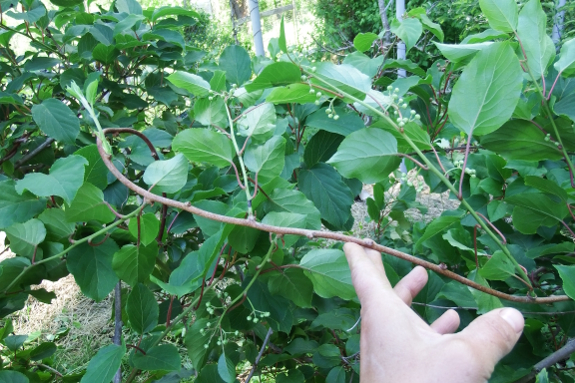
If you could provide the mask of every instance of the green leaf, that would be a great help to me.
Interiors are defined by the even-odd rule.
[[[13,19],[25,21],[32,24],[38,21],[47,14],[46,8],[42,5],[40,5],[27,12],[17,13],[10,11],[6,12],[7,15]]]
[[[61,63],[60,59],[48,57],[36,57],[27,61],[24,65],[24,70],[30,72],[38,71],[43,70],[47,70]]]
[[[425,241],[439,234],[446,232],[447,230],[461,221],[461,217],[455,216],[443,216],[435,219],[430,223],[427,226],[423,235],[417,240],[415,247],[416,249],[420,247]]]
[[[536,382],[534,383],[549,383],[549,379],[547,370],[545,369],[547,368],[543,368],[537,375],[536,378]]]
[[[92,55],[93,59],[100,62],[108,65],[114,62],[118,56],[119,52],[114,45],[107,45],[100,43],[92,50]]]
[[[143,245],[146,246],[153,242],[158,235],[160,223],[157,217],[152,213],[148,213],[141,216],[139,226],[140,236],[140,240]],[[138,238],[138,222],[137,218],[132,218],[129,223],[128,227],[129,231],[134,237]]]
[[[452,62],[455,63],[464,63],[470,60],[479,52],[494,44],[492,42],[488,42],[473,44],[443,44],[434,42],[434,43],[444,56]]]
[[[399,22],[399,19],[394,19],[391,24],[391,32],[398,36],[406,45],[406,51],[408,51],[416,44],[420,37],[423,31],[422,23],[418,19],[412,18],[407,18]]]
[[[67,157],[59,159],[53,164],[48,175],[41,173],[29,173],[22,179],[16,182],[16,191],[21,194],[27,190],[40,197],[58,196],[63,198],[65,202],[69,204],[75,197],[84,180],[85,167],[89,163],[83,156],[72,155]]]
[[[416,64],[410,60],[396,59],[398,60],[391,59],[387,59],[384,63],[381,70],[394,69],[402,69],[424,78],[426,74],[424,70]]]
[[[343,251],[334,249],[316,249],[307,253],[301,260],[300,267],[304,269],[304,273],[313,283],[315,292],[323,298],[338,297],[349,300],[355,298],[356,294],[351,281],[351,275],[349,267]]]
[[[361,33],[357,34],[353,41],[354,46],[359,52],[363,52],[368,51],[371,47],[373,43],[378,37],[375,33],[367,32],[369,33]]]
[[[118,11],[118,12],[122,13],[123,12],[129,14],[127,15],[134,14],[142,15],[143,13],[141,5],[135,0],[116,0],[115,5]]]
[[[42,104],[37,104],[32,107],[32,116],[42,132],[58,141],[73,145],[80,131],[80,122],[75,113],[71,111],[69,107],[64,104],[59,100],[50,98],[42,102]]]
[[[299,307],[306,308],[312,308],[313,285],[309,278],[305,276],[302,270],[295,268],[287,268],[277,273],[273,273],[268,281],[268,288],[271,294],[279,295],[291,300]],[[280,213],[284,215],[288,213]]]
[[[490,150],[497,153],[506,159],[511,160],[542,161],[540,160],[557,160],[563,158],[562,152],[551,142],[545,142],[545,134],[529,121],[521,120],[513,120],[504,124],[501,128],[494,132],[480,138],[481,145]]]
[[[323,219],[333,226],[337,230],[344,230],[346,222],[351,218],[351,207],[354,202],[354,197],[350,189],[342,180],[338,173],[331,166],[321,163],[319,163],[309,169],[301,169],[298,173],[298,185],[300,190],[309,199],[313,202],[320,212]]]
[[[354,67],[370,77],[374,77],[378,73],[381,66],[383,62],[383,56],[378,56],[374,58],[371,58],[364,54],[360,52],[353,52],[344,58],[343,64],[349,65]]]
[[[442,30],[440,25],[431,21],[427,15],[426,9],[422,7],[418,7],[409,11],[408,15],[415,17],[420,20],[423,25],[423,28],[431,32],[438,40],[443,41],[444,39],[444,34]]]
[[[491,27],[496,30],[509,33],[513,33],[517,29],[518,19],[518,8],[515,0],[479,0],[479,4]]]
[[[258,76],[252,82],[252,83],[245,86],[246,91],[251,92],[262,89],[270,88],[275,86],[279,86],[293,84],[301,81],[301,72],[298,66],[290,62],[277,62],[266,66]]]
[[[167,80],[177,87],[185,90],[198,97],[204,97],[208,96],[211,89],[210,84],[205,80],[201,77],[197,75],[181,71],[177,71],[167,77]]]
[[[306,198],[304,194],[299,191],[278,188],[268,195],[268,200],[264,203],[264,207],[267,212],[273,211],[280,212],[287,212],[305,215],[306,228],[311,229],[319,229],[321,226],[321,215],[313,203]]]
[[[84,176],[84,181],[88,182],[101,189],[105,189],[108,185],[107,177],[109,172],[99,153],[96,145],[90,145],[76,151],[74,154],[82,156],[88,160],[88,164],[85,169]]]
[[[505,280],[515,274],[515,267],[511,261],[501,250],[497,250],[487,262],[479,271],[479,275],[486,279],[491,280]]]
[[[219,68],[225,71],[227,79],[230,83],[234,83],[240,86],[250,79],[252,74],[251,65],[251,61],[249,55],[245,49],[238,45],[232,45],[225,48],[220,57],[219,62]]]
[[[26,221],[35,216],[44,210],[46,205],[45,200],[39,198],[28,192],[17,192],[15,188],[16,183],[12,180],[0,181],[0,229],[4,229],[12,224]]]
[[[215,132],[211,130],[198,128],[199,129],[188,129],[183,131],[176,136],[173,141],[172,147],[174,151],[182,153],[189,161],[202,163],[203,162],[209,163],[220,168],[229,166],[235,156],[232,142],[222,134]]]
[[[147,246],[136,246],[132,244],[124,245],[119,251],[114,254],[112,262],[112,267],[118,277],[133,287],[138,283],[146,283],[154,269],[158,252],[158,247],[156,243],[152,243]]]
[[[522,71],[518,60],[509,43],[495,43],[477,54],[466,68],[454,87],[449,104],[449,113],[451,122],[462,131],[469,135],[485,135],[493,132],[500,128],[512,115],[519,100],[522,87]]]
[[[209,343],[211,335],[209,331],[203,331],[209,322],[208,318],[197,318],[191,326],[185,337],[185,343],[189,357],[193,365],[196,370],[201,370],[205,363],[209,350],[203,346]]]
[[[136,332],[141,335],[151,331],[157,326],[159,314],[159,306],[154,295],[145,285],[138,283],[132,290],[128,298],[126,308],[131,328]]]
[[[103,223],[109,223],[115,219],[115,215],[109,209],[104,201],[104,195],[102,191],[93,185],[86,182],[78,191],[69,208],[65,210],[66,219],[70,222],[85,222],[94,220]]]
[[[51,342],[43,342],[32,350],[30,353],[30,359],[34,361],[38,361],[47,358],[51,356],[57,351],[57,347],[55,343]]]
[[[161,17],[170,16],[185,16],[198,19],[201,16],[197,12],[193,10],[189,10],[181,7],[173,6],[164,6],[160,7],[154,7],[153,12],[150,18],[150,21],[155,22]]]
[[[3,342],[7,348],[11,351],[16,351],[22,347],[26,341],[27,341],[28,337],[27,335],[8,335],[3,341]]]
[[[477,314],[484,314],[492,310],[504,307],[500,300],[496,297],[475,289],[474,288],[468,287],[476,302],[478,306]],[[486,287],[490,287],[487,281],[481,276],[477,272],[477,270],[472,270],[468,275],[469,279],[477,283]]]
[[[263,224],[282,227],[301,228],[306,228],[306,215],[298,213],[284,212],[276,212],[272,211],[265,216],[262,220]],[[283,238],[283,244],[287,249],[298,241],[299,237],[294,235],[285,235]]]
[[[546,27],[546,15],[539,0],[531,0],[524,5],[519,14],[517,33],[523,45],[527,60],[528,65],[533,74],[534,78],[538,81],[545,73],[548,66],[554,61],[556,53],[554,43],[547,34]]]
[[[280,175],[285,165],[285,148],[286,140],[280,136],[275,136],[262,145],[256,146],[250,145],[246,150],[244,156],[244,161],[247,168],[256,174],[260,183],[265,183]]]
[[[144,172],[143,179],[145,183],[153,187],[152,191],[156,193],[167,193],[171,194],[179,192],[184,187],[187,182],[188,169],[189,165],[183,154],[180,153],[168,160],[162,160],[156,161],[149,165]]]
[[[475,44],[498,39],[508,39],[508,34],[503,32],[497,31],[492,29],[488,29],[478,34],[469,35],[461,41],[461,44]]]
[[[398,167],[400,160],[397,156],[397,141],[393,135],[380,129],[370,128],[366,128],[355,132],[346,137],[338,149],[337,153],[327,162],[334,166],[340,174],[349,179],[356,178],[365,183],[374,183],[382,181],[388,177],[390,173]]]
[[[572,120],[575,120],[575,93],[572,93],[567,96],[562,98],[552,106],[554,112],[558,115],[565,116]]]
[[[130,30],[137,24],[136,23],[140,22],[145,19],[143,15],[131,14],[125,18],[121,21],[116,24],[114,28],[114,38],[118,35],[122,34],[127,31],[129,33],[134,31]]]
[[[319,130],[308,142],[304,151],[304,161],[307,168],[311,168],[319,162],[325,162],[334,155],[344,138],[343,136],[322,130]]]
[[[7,237],[10,241],[10,248],[16,255],[25,256],[31,259],[36,252],[36,249],[39,244],[43,242],[46,236],[46,229],[43,223],[37,219],[32,219],[24,223],[17,223],[5,229]]]
[[[272,136],[275,128],[277,117],[274,105],[270,103],[266,103],[250,111],[241,118],[238,122],[238,134],[247,137],[253,137],[256,139],[265,140]]]
[[[227,383],[234,383],[236,376],[234,363],[228,358],[226,356],[223,352],[218,359],[218,372],[221,378]],[[283,23],[283,17],[282,20]]]
[[[212,100],[208,98],[203,98],[196,101],[194,105],[194,116],[197,122],[203,125],[208,126],[214,125],[221,126],[225,126],[228,124],[228,120],[225,107],[226,108],[224,100],[221,97],[217,97]]]
[[[535,234],[540,226],[552,227],[560,222],[570,213],[565,203],[558,203],[557,198],[540,192],[536,189],[524,186],[522,180],[518,179],[511,184],[506,190],[505,201],[515,206],[512,217],[515,228],[524,234]]]
[[[20,372],[11,370],[0,370],[0,381],[4,383],[29,383],[29,381],[28,377]]]
[[[123,343],[121,346],[112,344],[98,350],[97,354],[91,359],[86,370],[86,374],[81,378],[81,383],[97,383],[110,382],[120,367],[122,359],[126,351],[126,347]]]
[[[287,86],[274,88],[268,95],[265,100],[270,103],[276,104],[297,103],[302,104],[309,103],[313,103],[316,99],[315,92],[310,94],[310,89],[309,85],[303,84],[292,84]]]
[[[349,94],[362,100],[365,99],[365,94],[371,90],[371,78],[354,67],[347,64],[337,65],[327,62],[317,64],[317,66],[314,75],[328,81],[332,85],[337,87]],[[313,79],[311,81],[323,86],[324,84]]]
[[[325,382],[328,383],[345,383],[347,382],[345,369],[341,366],[336,366],[330,370],[326,378]]]
[[[287,53],[288,53],[286,40],[285,31],[284,19],[283,15],[282,15],[280,27],[280,32],[278,40],[278,45],[282,52]]]
[[[555,69],[562,75],[566,77],[573,77],[575,74],[575,37],[563,43],[560,53],[560,57],[558,61],[554,65]]]
[[[365,127],[364,121],[356,114],[346,112],[344,108],[337,107],[332,110],[340,117],[336,120],[332,118],[330,119],[325,111],[327,109],[321,109],[311,114],[306,120],[306,126],[323,130],[340,135],[346,136]]]
[[[104,243],[96,247],[91,246],[86,243],[81,244],[74,248],[68,253],[66,265],[68,269],[74,276],[76,282],[80,287],[83,294],[92,299],[98,302],[106,298],[113,289],[118,281],[118,279],[112,267],[113,256],[119,249],[115,242],[111,239],[107,239]]]
[[[570,298],[575,299],[575,265],[568,266],[562,265],[553,265],[558,271],[559,275],[563,282],[563,289]]]
[[[147,350],[145,355],[139,352],[135,352],[133,358],[134,367],[144,371],[178,371],[181,367],[181,358],[177,348],[171,344],[164,344],[155,346]]]

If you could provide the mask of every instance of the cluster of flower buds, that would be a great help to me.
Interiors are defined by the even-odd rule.
[[[264,312],[256,310],[254,310],[251,314],[246,317],[247,321],[250,321],[254,323],[258,323],[261,319],[271,316],[269,312]]]
[[[466,174],[470,175],[471,178],[476,178],[476,170],[468,167],[466,167],[464,171]],[[462,160],[458,160],[453,162],[456,167],[461,169],[463,167],[464,161]]]

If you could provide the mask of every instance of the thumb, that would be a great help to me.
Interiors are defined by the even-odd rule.
[[[501,359],[512,350],[519,339],[524,326],[524,319],[522,315],[518,310],[511,308],[504,308],[492,311],[475,319],[468,327],[458,334],[462,338],[481,354],[483,361],[490,361],[493,366]]]

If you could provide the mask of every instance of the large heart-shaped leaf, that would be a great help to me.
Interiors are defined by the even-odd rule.
[[[322,297],[327,298],[335,296],[345,299],[352,299],[357,297],[351,281],[351,275],[349,267],[343,251],[334,249],[316,249],[307,253],[301,260],[300,266],[304,271],[306,275],[313,283],[315,292]]]
[[[222,134],[206,129],[187,129],[177,135],[174,139],[172,148],[176,151],[183,154],[188,160],[199,163],[206,162],[221,168],[230,165],[235,155],[232,142]]]
[[[32,116],[34,120],[45,134],[59,141],[73,145],[80,131],[80,121],[74,112],[66,105],[53,97],[44,101],[40,104],[37,104],[32,107]]]
[[[141,335],[150,331],[158,324],[159,310],[159,306],[154,295],[145,285],[138,283],[132,290],[128,298],[126,308],[131,327],[136,332]]]
[[[146,184],[153,186],[152,190],[156,193],[175,193],[181,190],[187,182],[188,169],[189,165],[183,154],[180,153],[168,160],[156,161],[149,165],[144,173],[143,179]]]

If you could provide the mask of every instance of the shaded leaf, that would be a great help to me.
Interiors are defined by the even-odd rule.
[[[323,298],[329,298],[335,296],[345,299],[352,299],[356,297],[355,291],[351,282],[351,275],[349,267],[343,251],[334,249],[316,249],[307,253],[301,260],[300,267],[304,269],[304,273],[313,283],[315,292]]]

